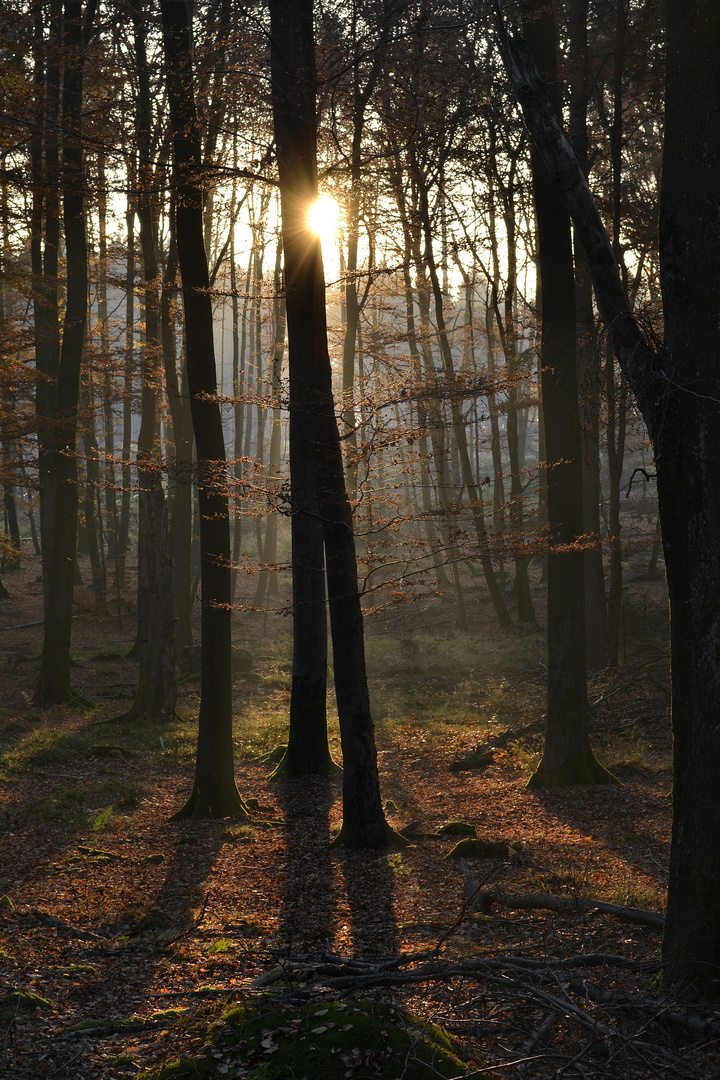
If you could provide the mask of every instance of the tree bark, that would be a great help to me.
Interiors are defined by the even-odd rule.
[[[584,564],[587,655],[588,669],[594,671],[602,668],[608,663],[607,642],[607,615],[600,526],[600,374],[595,359],[596,329],[592,297],[592,283],[586,257],[579,237],[574,234],[577,326],[577,358],[582,440],[583,508],[585,543]],[[570,0],[568,11],[569,62],[571,74],[569,113],[569,132],[571,143],[586,176],[589,170],[587,120],[590,86],[587,25],[589,0]]]
[[[54,506],[52,535],[49,539],[49,555],[44,617],[44,634],[39,681],[34,700],[40,704],[60,704],[77,699],[70,682],[70,650],[77,539],[78,502],[77,471],[77,419],[81,361],[86,328],[88,280],[83,157],[81,135],[85,51],[98,0],[89,0],[84,17],[80,0],[65,0],[63,24],[64,74],[62,107],[63,153],[63,217],[66,251],[67,294],[57,382],[57,421],[52,435],[49,456],[49,478]]]
[[[146,330],[142,372],[142,413],[137,456],[139,487],[138,614],[139,675],[134,703],[122,719],[164,720],[174,716],[177,693],[175,670],[173,577],[168,541],[168,519],[166,501],[157,459],[157,385],[163,357],[160,316],[159,277],[157,254],[157,204],[152,192],[155,180],[151,164],[151,106],[149,73],[146,50],[147,25],[142,0],[132,0],[138,88],[136,129],[140,163],[136,210],[140,226]]]
[[[720,531],[717,491],[720,468],[719,378],[716,358],[720,300],[713,271],[720,259],[720,232],[716,195],[720,158],[720,111],[707,105],[720,101],[720,22],[714,0],[665,0],[667,38],[665,128],[660,218],[661,279],[665,314],[665,346],[647,341],[632,315],[620,279],[612,246],[576,158],[548,101],[539,74],[525,43],[499,25],[504,61],[517,91],[525,119],[581,235],[589,261],[601,318],[612,334],[617,357],[635,395],[653,440],[658,484],[659,506],[670,601],[672,698],[674,744],[673,831],[663,954],[667,981],[691,985],[699,993],[717,998],[720,988],[720,735],[716,705],[720,696],[720,663],[718,659],[720,588],[715,538]]]
[[[237,790],[233,769],[231,639],[230,553],[228,500],[225,482],[225,450],[220,409],[216,399],[217,387],[213,338],[213,321],[207,260],[203,237],[203,197],[199,179],[202,160],[200,133],[194,96],[190,13],[187,4],[162,0],[161,8],[169,106],[173,132],[176,233],[183,295],[189,390],[198,461],[198,485],[202,595],[201,622],[201,696],[195,778],[192,795],[175,817],[219,817],[248,812]]]
[[[545,735],[542,759],[528,786],[535,787],[611,782],[614,778],[598,762],[589,746],[583,552],[578,542],[583,533],[582,447],[577,388],[575,283],[570,218],[538,152],[534,148],[532,156],[533,187],[537,224],[538,267],[541,295],[541,377],[548,473],[548,537],[549,541],[547,615],[548,668]],[[542,6],[543,0],[524,0],[525,32],[539,64],[550,80],[555,109],[559,111],[560,101],[557,89],[556,31],[552,10]]]
[[[343,782],[343,825],[338,840],[354,848],[381,848],[400,841],[386,822],[382,806],[365,665],[362,617],[358,585],[351,509],[345,489],[344,472],[332,390],[326,326],[324,279],[320,239],[310,233],[306,216],[317,194],[316,120],[316,84],[312,0],[271,0],[271,78],[274,121],[280,183],[290,370],[290,445],[293,516],[308,515],[321,522],[327,567],[327,580],[334,662],[334,675],[344,761]],[[308,479],[314,481],[313,504],[298,502],[308,497]],[[312,464],[310,477],[302,474],[302,457]],[[300,493],[294,486],[300,464]]]
[[[672,707],[674,742],[673,826],[666,927],[662,949],[667,975],[674,982],[687,982],[713,997],[720,996],[720,799],[718,703],[720,699],[720,579],[716,539],[720,532],[720,427],[717,353],[720,300],[717,288],[717,268],[720,258],[720,225],[717,200],[720,169],[720,73],[717,61],[720,44],[720,18],[716,4],[709,0],[694,3],[666,0],[666,79],[665,138],[660,209],[661,278],[665,319],[664,372],[653,431],[660,514],[671,611]]]

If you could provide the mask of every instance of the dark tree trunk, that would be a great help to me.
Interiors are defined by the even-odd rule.
[[[574,251],[576,288],[578,380],[581,412],[584,527],[587,546],[584,555],[586,629],[588,669],[594,671],[602,668],[608,663],[607,644],[607,615],[600,527],[600,381],[599,366],[596,362],[596,330],[592,298],[592,282],[583,247],[575,233]],[[571,71],[569,129],[571,143],[587,177],[588,171],[588,149],[587,114],[590,92],[587,25],[589,0],[571,0],[568,6],[569,62]]]
[[[601,318],[613,335],[616,353],[646,421],[654,445],[661,525],[670,599],[673,734],[674,738],[673,833],[663,953],[668,981],[693,985],[699,993],[717,997],[720,990],[720,735],[716,705],[720,696],[719,626],[720,592],[716,538],[720,533],[720,514],[717,493],[720,470],[720,380],[717,367],[717,330],[720,314],[714,269],[720,259],[720,233],[715,185],[720,168],[720,111],[707,105],[720,99],[720,25],[714,0],[703,0],[690,6],[682,0],[665,0],[667,38],[665,139],[660,217],[660,250],[666,338],[664,348],[654,349],[632,317],[610,241],[576,158],[550,106],[527,44],[500,28],[503,55],[528,125],[580,233],[588,257]]]
[[[40,704],[55,704],[68,702],[76,698],[70,683],[70,649],[76,554],[78,509],[77,464],[77,418],[81,361],[86,328],[88,278],[81,123],[85,50],[96,7],[96,0],[89,0],[83,25],[82,3],[67,1],[64,8],[63,41],[65,55],[62,114],[63,144],[63,216],[66,251],[67,295],[57,385],[57,422],[52,435],[49,456],[49,482],[53,490],[54,518],[50,541],[44,617],[44,634],[39,681],[34,700]]]
[[[198,461],[202,598],[201,619],[201,697],[195,779],[191,797],[176,817],[219,817],[248,812],[236,788],[233,765],[232,718],[230,551],[228,500],[224,477],[225,451],[220,409],[216,400],[217,388],[213,338],[213,321],[207,260],[203,238],[203,200],[199,177],[202,162],[200,134],[194,95],[190,14],[188,4],[162,0],[161,6],[168,93],[173,136],[176,203],[176,233],[183,294],[189,390]]]
[[[122,487],[117,546],[118,588],[123,588],[125,583],[125,564],[129,543],[130,507],[132,466],[131,460],[132,411],[134,372],[135,366],[134,356],[135,260],[134,196],[128,195],[126,218],[127,235],[126,274],[125,347],[123,371],[123,417],[121,459]],[[132,166],[128,170],[128,184],[131,191],[135,184],[135,172]]]
[[[42,4],[38,0],[33,6],[35,33],[35,66],[34,75],[38,121],[31,136],[31,155],[33,178],[33,199],[31,219],[31,257],[35,288],[33,297],[36,368],[38,374],[36,394],[36,411],[38,419],[38,467],[42,563],[45,602],[50,568],[51,539],[54,532],[54,486],[51,473],[53,429],[57,412],[57,383],[60,353],[60,338],[58,300],[59,194],[60,66],[62,45],[60,0],[51,1],[47,33],[43,24]]]
[[[99,449],[95,429],[91,374],[88,370],[86,388],[81,391],[81,397],[84,407],[82,439],[86,465],[86,479],[83,502],[86,535],[91,566],[92,587],[96,603],[100,606],[105,604],[107,597],[105,567],[102,539],[102,523],[99,493],[100,489]]]
[[[138,646],[140,667],[135,700],[123,719],[147,718],[153,720],[163,720],[174,716],[177,693],[175,670],[173,578],[168,541],[168,519],[165,495],[157,460],[157,417],[156,388],[163,358],[159,304],[157,248],[157,204],[153,191],[155,179],[152,172],[150,135],[151,119],[150,83],[146,51],[147,28],[142,0],[132,0],[138,86],[136,129],[140,161],[137,205],[143,264],[146,333],[142,369],[142,411],[137,460],[139,487],[138,598]]]
[[[280,484],[281,432],[281,411],[280,400],[282,389],[282,368],[285,334],[285,317],[281,294],[281,266],[282,244],[279,240],[277,247],[273,286],[273,339],[271,393],[273,401],[273,414],[267,475],[268,509],[262,559],[266,568],[260,572],[253,606],[262,610],[272,589],[272,583],[276,578],[274,568],[277,552],[278,514],[276,503]]]
[[[358,586],[351,508],[345,490],[343,465],[331,385],[331,372],[327,341],[324,280],[320,242],[308,229],[307,214],[317,193],[316,152],[316,87],[312,0],[271,0],[271,75],[274,122],[280,180],[290,372],[291,478],[294,517],[303,514],[321,522],[327,567],[327,584],[334,658],[334,675],[344,760],[342,842],[353,848],[385,847],[400,840],[388,826],[383,813],[365,667],[362,615]],[[302,459],[311,463],[314,490],[308,491],[308,477],[303,475]],[[295,486],[298,464],[301,468],[299,493]],[[310,506],[297,499],[314,498]]]
[[[550,547],[548,558],[548,678],[544,749],[541,762],[529,786],[563,786],[578,783],[609,783],[613,778],[596,760],[589,742],[583,553],[577,542],[583,531],[582,447],[577,388],[575,283],[570,218],[537,150],[533,150],[532,167],[538,243],[538,274],[541,286],[541,376],[548,472],[548,536]],[[560,104],[557,86],[556,35],[552,10],[542,6],[542,0],[525,0],[527,38],[550,86],[556,110]]]
[[[160,313],[162,346],[165,382],[173,429],[174,459],[169,486],[171,493],[171,507],[169,533],[169,544],[173,567],[173,588],[176,624],[174,636],[177,649],[193,644],[192,620],[192,531],[193,523],[192,500],[192,467],[193,437],[185,357],[180,358],[181,378],[178,380],[178,359],[176,353],[175,314],[174,298],[178,265],[173,219],[175,207],[171,210],[169,251],[163,276]]]
[[[661,278],[665,318],[665,353],[668,381],[664,381],[656,404],[661,415],[653,426],[660,514],[671,611],[672,707],[674,741],[673,832],[663,955],[671,981],[695,983],[699,990],[717,997],[720,993],[720,731],[717,720],[720,695],[720,572],[716,543],[720,532],[720,378],[717,361],[720,302],[717,286],[717,268],[720,263],[720,224],[717,199],[720,170],[720,20],[714,0],[699,0],[695,4],[665,0],[667,44],[665,130],[660,217]]]
[[[327,737],[327,608],[324,546],[315,449],[317,414],[324,372],[318,373],[327,355],[324,316],[324,281],[313,280],[323,270],[314,263],[320,259],[319,241],[309,233],[306,218],[310,206],[317,194],[315,175],[315,120],[314,48],[312,33],[312,3],[302,3],[296,12],[287,4],[271,4],[273,35],[273,102],[280,177],[290,381],[290,450],[293,624],[293,652],[288,749],[273,777],[281,780],[294,775],[329,773],[333,768]],[[302,80],[303,122],[293,129],[287,114],[290,87],[294,79]],[[310,34],[310,41],[303,44],[303,56],[291,59],[290,36],[301,28]],[[323,292],[321,320],[315,293],[318,287]],[[310,318],[319,319],[319,325],[310,325]]]
[[[114,456],[115,450],[115,428],[112,397],[112,359],[110,352],[108,299],[107,294],[107,192],[104,154],[98,153],[98,222],[99,226],[98,245],[98,314],[102,369],[102,388],[105,462],[104,466],[106,534],[108,559],[113,561],[115,586],[120,585],[117,559],[117,540],[119,523]]]

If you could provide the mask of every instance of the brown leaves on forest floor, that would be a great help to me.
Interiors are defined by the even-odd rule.
[[[392,825],[425,834],[403,853],[348,852],[328,846],[341,821],[341,782],[336,778],[268,785],[265,767],[249,758],[237,760],[238,787],[259,804],[249,820],[170,823],[190,788],[193,758],[180,728],[121,730],[67,710],[40,711],[31,706],[32,661],[5,669],[12,705],[5,699],[2,729],[5,769],[0,808],[0,890],[10,901],[0,908],[0,1062],[8,1078],[134,1076],[143,1068],[192,1054],[211,1060],[205,1034],[228,1000],[255,1001],[267,971],[283,971],[265,989],[291,1005],[352,992],[324,987],[318,965],[355,959],[358,974],[395,972],[393,979],[359,981],[357,995],[381,997],[441,1023],[469,1044],[492,1076],[709,1077],[720,1073],[714,1018],[656,999],[660,933],[603,915],[504,910],[463,920],[462,874],[446,856],[457,838],[432,836],[445,821],[461,820],[475,827],[480,838],[516,846],[508,860],[474,860],[471,872],[480,883],[513,894],[542,891],[661,910],[665,893],[670,829],[668,738],[663,679],[637,680],[641,665],[602,676],[593,687],[596,738],[623,786],[538,792],[526,789],[535,736],[496,750],[491,764],[477,771],[452,773],[450,763],[485,738],[475,723],[431,730],[411,718],[377,728],[382,787]],[[125,660],[97,664],[97,690],[124,694],[134,669]],[[537,716],[537,675],[527,675],[527,713],[518,726]],[[591,968],[561,966],[589,954],[616,957]],[[429,964],[439,969],[421,982],[400,978]],[[264,680],[267,694],[284,692],[276,670]],[[262,690],[263,673],[243,684],[246,696]],[[191,707],[198,689],[187,683],[185,707]]]

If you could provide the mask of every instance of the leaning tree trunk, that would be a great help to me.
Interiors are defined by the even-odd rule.
[[[595,359],[596,330],[592,296],[592,284],[585,254],[579,238],[575,233],[574,242],[577,313],[577,358],[581,411],[584,526],[587,547],[584,553],[587,658],[589,671],[599,670],[607,664],[607,615],[600,524],[600,382]],[[586,176],[589,170],[587,116],[590,92],[590,79],[588,55],[588,0],[570,0],[568,7],[569,62],[571,73],[569,112],[569,132],[571,141]]]
[[[352,515],[345,489],[344,472],[331,383],[331,371],[327,341],[324,280],[320,240],[310,232],[306,215],[317,193],[316,124],[316,86],[312,0],[271,0],[271,76],[274,122],[280,184],[290,372],[291,486],[302,456],[313,465],[314,505],[297,505],[297,492],[293,487],[293,517],[301,513],[321,520],[327,567],[327,584],[334,658],[334,674],[344,762],[343,783],[343,825],[339,839],[351,848],[385,847],[400,840],[386,822],[381,802],[376,751],[365,667],[362,615],[358,586]]]
[[[63,43],[65,58],[62,113],[62,127],[65,134],[63,149],[63,219],[65,235],[67,295],[57,385],[57,422],[51,437],[49,481],[53,490],[54,516],[48,563],[44,617],[44,634],[39,681],[34,700],[40,704],[66,703],[76,698],[70,683],[70,650],[77,539],[78,503],[77,466],[77,419],[81,363],[87,316],[88,277],[81,122],[83,90],[84,41],[82,3],[67,1],[64,6]],[[85,16],[85,27],[90,29],[98,0],[89,0]]]
[[[577,392],[575,283],[570,218],[538,152],[533,150],[532,164],[533,186],[537,222],[538,272],[541,294],[541,378],[548,470],[548,582],[547,605],[548,672],[545,735],[542,761],[529,783],[533,787],[610,782],[614,778],[598,762],[590,746],[588,726],[587,678],[583,552],[578,542],[583,533],[582,445]],[[559,110],[556,61],[556,36],[552,9],[541,8],[542,0],[525,0],[527,37],[551,86]]]
[[[182,283],[189,388],[197,452],[202,596],[201,619],[201,697],[195,778],[191,797],[175,817],[222,817],[247,811],[236,787],[233,764],[232,717],[230,545],[227,485],[225,481],[225,450],[220,409],[217,400],[217,385],[213,338],[213,321],[207,258],[203,238],[203,198],[200,184],[201,146],[193,83],[190,12],[187,5],[161,0],[163,39],[173,140],[176,199],[176,235]]]
[[[720,111],[706,107],[720,99],[720,25],[714,0],[703,0],[691,6],[680,0],[666,0],[667,42],[665,139],[660,217],[660,251],[666,339],[660,350],[647,341],[630,311],[611,244],[579,164],[548,101],[540,77],[526,44],[499,24],[503,58],[518,95],[527,124],[579,232],[588,257],[601,318],[611,332],[619,362],[633,390],[653,440],[658,483],[659,506],[670,601],[674,751],[673,832],[663,953],[668,981],[692,985],[698,992],[717,997],[720,984],[720,735],[716,704],[720,696],[720,584],[715,539],[720,531],[720,504],[717,493],[720,464],[719,379],[716,358],[720,300],[713,271],[720,259],[720,229],[715,191],[720,165]]]

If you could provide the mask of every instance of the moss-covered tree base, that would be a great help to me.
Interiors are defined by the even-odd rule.
[[[388,823],[384,822],[379,828],[375,836],[369,837],[352,836],[343,824],[338,834],[331,843],[331,847],[338,847],[343,846],[353,850],[392,850],[397,851],[402,850],[410,846],[410,840],[393,829]]]
[[[617,784],[621,782],[601,764],[591,750],[584,753],[568,756],[561,765],[550,767],[543,760],[527,785],[531,789],[564,787],[580,784],[588,785]]]
[[[203,789],[195,782],[190,798],[178,812],[171,817],[170,821],[219,819],[230,817],[249,817],[249,811],[233,780],[232,784],[218,785],[210,792]]]
[[[342,767],[332,759],[328,748],[325,753],[310,755],[300,753],[292,754],[288,747],[280,761],[268,778],[268,782],[285,782],[296,777],[310,775],[325,776],[343,773]]]

